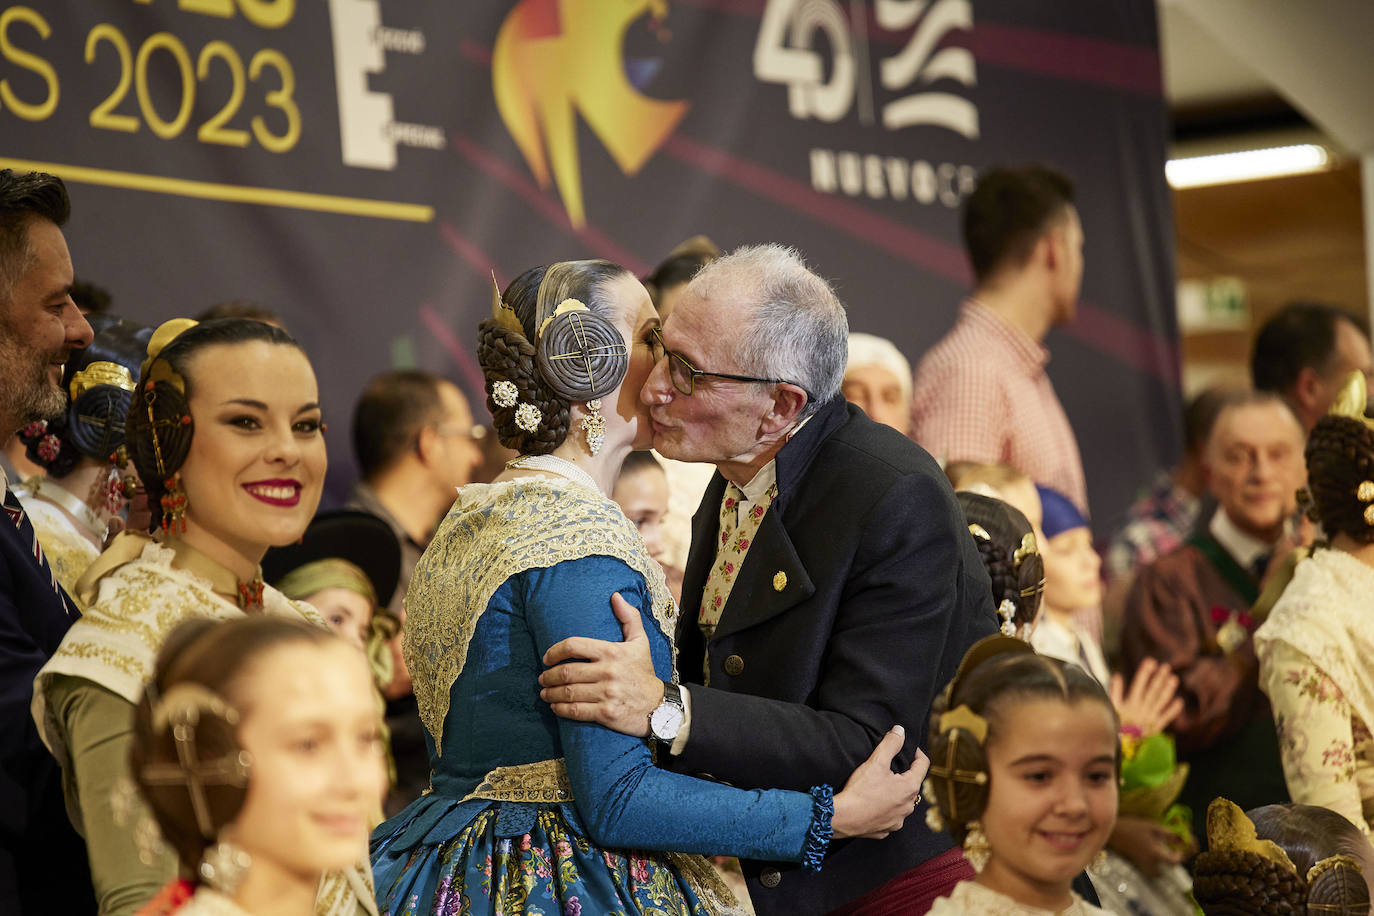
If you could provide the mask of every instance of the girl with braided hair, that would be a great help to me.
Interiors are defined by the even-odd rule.
[[[119,818],[109,799],[128,782],[132,707],[139,699],[163,641],[176,624],[191,618],[230,619],[257,613],[328,626],[314,609],[263,584],[259,564],[269,547],[293,543],[302,536],[320,500],[326,462],[318,389],[312,367],[298,344],[281,330],[254,320],[230,319],[201,323],[175,318],[153,332],[125,421],[127,451],[148,493],[156,534],[127,530],[118,535],[76,584],[76,597],[86,609],[35,680],[33,712],[42,738],[61,765],[69,815],[86,840],[101,916],[129,916],[178,873],[177,861],[166,845],[134,843],[139,806],[131,800],[131,816]],[[319,916],[353,916],[374,911],[365,858],[351,868],[332,871],[320,880]]]
[[[679,610],[635,526],[607,496],[628,452],[650,445],[651,428],[639,393],[655,364],[650,340],[659,323],[646,291],[630,272],[606,261],[575,261],[527,270],[495,298],[492,318],[480,326],[479,350],[495,429],[503,445],[520,453],[493,483],[463,486],[415,570],[406,602],[405,653],[431,758],[431,790],[373,832],[372,857],[380,910],[386,916],[518,913],[668,913],[698,916],[735,911],[735,900],[704,858],[676,850],[794,862],[816,869],[832,837],[886,835],[912,811],[925,761],[920,754],[910,773],[894,774],[889,763],[903,742],[899,731],[890,732],[838,793],[819,785],[810,792],[738,789],[661,770],[652,761],[669,746],[552,714],[538,694],[543,653],[566,637],[622,638],[610,601],[617,593],[640,613],[657,674],[676,695],[672,634]],[[666,698],[650,722],[683,712]]]
[[[1292,578],[1255,634],[1260,687],[1268,695],[1276,722],[1285,781],[1293,801],[1332,808],[1367,832],[1374,826],[1374,675],[1369,663],[1374,656],[1374,422],[1365,416],[1366,395],[1364,374],[1353,372],[1329,412],[1311,431],[1305,450],[1311,513],[1319,523],[1326,539],[1295,567]]]
[[[71,397],[66,413],[53,421],[39,421],[19,431],[29,458],[45,470],[47,476],[26,481],[14,491],[24,505],[59,583],[71,594],[80,577],[100,553],[113,520],[122,529],[124,508],[136,489],[137,478],[120,471],[111,461],[124,444],[125,421],[139,367],[152,329],[110,316],[92,315],[89,320],[95,333],[91,345],[71,353],[63,368],[62,387]]]
[[[1106,912],[1087,903],[1072,890],[1073,881],[1102,849],[1117,818],[1119,752],[1116,715],[1106,691],[1080,667],[1037,654],[1025,641],[993,635],[971,646],[950,685],[932,708],[929,746],[932,759],[925,791],[934,803],[928,818],[932,829],[947,829],[979,874],[975,879],[958,884],[951,895],[936,900],[930,916],[1084,916]]]
[[[153,818],[135,833],[143,843],[158,834],[175,853],[181,875],[140,911],[140,916],[312,916],[322,875],[351,868],[366,840],[383,775],[381,721],[365,656],[344,640],[306,621],[271,615],[250,615],[220,621],[197,617],[180,624],[166,639],[146,689],[134,708],[129,763],[132,777]]]

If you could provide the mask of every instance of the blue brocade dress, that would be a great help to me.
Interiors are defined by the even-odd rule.
[[[608,499],[576,483],[528,477],[517,481],[464,487],[415,571],[407,601],[405,655],[412,674],[432,767],[431,789],[372,834],[372,864],[382,916],[477,914],[580,916],[608,914],[718,914],[735,903],[703,858],[674,851],[818,864],[829,835],[828,802],[787,790],[745,791],[661,770],[652,763],[649,743],[590,724],[557,718],[538,695],[543,652],[569,635],[621,640],[609,599],[615,591],[641,609],[658,676],[675,680],[671,637],[677,609],[632,523]]]

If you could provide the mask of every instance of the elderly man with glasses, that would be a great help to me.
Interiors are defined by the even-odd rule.
[[[900,762],[908,766],[926,729],[930,706],[971,643],[995,630],[989,583],[950,486],[934,460],[905,436],[870,419],[839,396],[849,335],[845,310],[829,286],[790,249],[767,245],[741,249],[704,267],[682,294],[670,317],[647,340],[656,362],[641,394],[652,419],[655,450],[673,459],[714,463],[716,471],[695,517],[677,638],[680,687],[655,679],[637,616],[616,602],[627,640],[618,644],[574,637],[549,650],[542,694],[556,713],[655,740],[662,764],[748,788],[839,785],[894,724],[909,734]],[[915,818],[891,837],[836,843],[818,874],[764,861],[742,863],[758,914],[906,913],[972,874],[949,839]]]

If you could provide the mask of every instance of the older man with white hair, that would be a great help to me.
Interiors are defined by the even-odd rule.
[[[995,630],[990,585],[951,488],[933,459],[909,439],[867,417],[839,396],[849,337],[845,310],[830,287],[789,248],[767,245],[742,248],[702,268],[651,341],[656,362],[640,396],[652,417],[654,448],[668,457],[714,464],[716,469],[696,516],[677,635],[680,688],[655,678],[637,615],[617,606],[628,639],[620,644],[575,637],[553,647],[545,657],[544,694],[556,713],[657,740],[661,763],[747,788],[839,786],[892,726],[901,725],[909,735],[901,764],[911,764],[937,692],[949,681],[969,644]],[[946,834],[932,832],[919,817],[891,836],[834,843],[819,873],[767,862],[743,862],[753,904],[761,914],[893,913],[944,893],[971,871]]]
[[[841,390],[846,400],[862,409],[868,416],[905,434],[909,432],[913,390],[913,378],[910,363],[890,340],[863,332],[853,332],[849,335],[848,358]]]

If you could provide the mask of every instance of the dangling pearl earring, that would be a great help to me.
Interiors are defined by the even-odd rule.
[[[604,442],[606,429],[604,419],[600,412],[601,404],[600,399],[593,399],[587,402],[587,413],[581,421],[581,426],[584,433],[586,447],[589,454],[593,456],[597,455]]]

